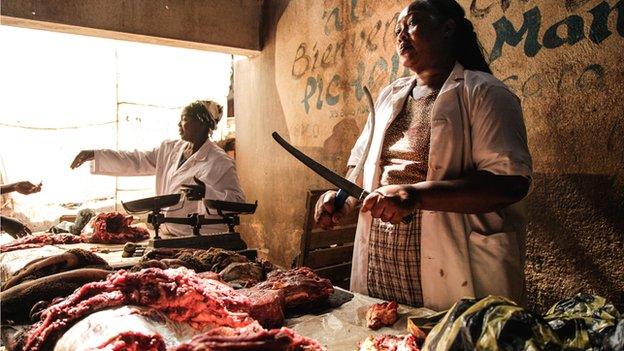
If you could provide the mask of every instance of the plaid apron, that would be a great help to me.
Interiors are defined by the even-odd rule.
[[[370,296],[414,306],[423,306],[420,273],[421,210],[415,210],[413,220],[409,223],[392,224],[376,219],[372,221],[369,244],[368,292]],[[430,113],[438,91],[433,91],[417,99],[408,98],[403,109],[386,131],[381,158],[382,173],[380,185],[399,184],[411,184],[426,180],[430,137]]]

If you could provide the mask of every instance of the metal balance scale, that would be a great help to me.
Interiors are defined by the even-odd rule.
[[[128,202],[121,202],[123,207],[128,213],[135,214],[149,212],[147,220],[154,228],[155,234],[149,245],[155,248],[198,248],[205,249],[211,247],[217,247],[235,251],[247,249],[247,245],[241,238],[239,233],[235,231],[235,226],[240,224],[239,214],[253,214],[257,207],[257,201],[253,204],[204,199],[203,202],[208,215],[217,215],[222,218],[206,218],[196,213],[183,217],[167,217],[161,212],[165,209],[176,205],[180,202],[182,194],[171,194],[135,200]],[[192,226],[192,235],[183,237],[167,238],[161,238],[159,234],[159,226],[164,223],[172,223]],[[228,232],[218,233],[212,233],[208,235],[200,235],[202,225],[227,224]]]

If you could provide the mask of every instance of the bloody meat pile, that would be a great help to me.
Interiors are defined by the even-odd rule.
[[[250,302],[248,298],[238,293],[228,286],[217,281],[200,279],[191,271],[183,268],[164,270],[151,268],[138,272],[129,272],[122,270],[110,275],[103,281],[88,283],[60,302],[50,306],[42,312],[40,321],[33,325],[26,334],[24,341],[24,350],[44,350],[49,348],[72,323],[91,313],[106,308],[124,305],[133,305],[148,306],[162,312],[174,321],[185,322],[198,330],[220,326],[239,327],[253,322],[252,318],[244,311],[249,309]]]
[[[409,334],[404,336],[396,335],[386,335],[370,336],[360,343],[358,350],[361,351],[419,351],[420,349],[418,346],[416,338],[413,335]]]
[[[222,327],[214,329],[201,335],[196,336],[191,340],[176,347],[171,351],[243,351],[248,350],[261,351],[265,350],[284,351],[324,351],[326,349],[316,341],[297,334],[290,329],[283,327],[279,329],[266,330],[257,324],[251,324],[245,327],[237,328]]]
[[[292,308],[304,305],[308,305],[322,300],[326,300],[334,291],[333,284],[327,279],[321,278],[308,267],[301,267],[296,269],[286,270],[276,270],[268,274],[266,281],[260,283],[251,288],[261,290],[280,290],[284,292],[285,308]]]
[[[41,314],[41,319],[30,328],[23,339],[23,350],[45,350],[50,348],[67,329],[82,317],[102,309],[124,305],[148,306],[161,312],[174,321],[187,323],[196,330],[202,331],[220,327],[230,328],[217,330],[241,334],[242,341],[259,337],[272,346],[271,338],[281,341],[288,339],[287,347],[276,350],[320,350],[308,339],[296,335],[288,329],[267,330],[263,329],[283,325],[283,308],[289,304],[285,297],[290,296],[290,302],[296,306],[328,297],[333,289],[328,280],[319,278],[310,269],[295,269],[274,274],[268,286],[249,289],[236,290],[217,280],[203,278],[191,270],[181,267],[174,269],[147,268],[138,272],[119,271],[108,276],[106,280],[86,284],[66,298],[47,307]],[[117,345],[123,345],[132,342],[153,344],[149,350],[159,350],[159,341],[148,335],[136,335],[131,333],[118,336],[101,347],[107,350],[116,350]],[[218,332],[204,334],[203,342],[219,340]],[[259,327],[238,330],[251,324]],[[224,348],[236,350],[241,348]]]
[[[82,243],[83,239],[79,236],[65,233],[59,234],[46,233],[38,235],[30,235],[0,246],[0,252],[6,252],[25,249],[42,247],[46,245],[73,244]]]
[[[117,212],[109,212],[107,213],[101,213],[97,215],[92,224],[93,233],[83,232],[82,236],[86,242],[94,243],[113,244],[120,244],[128,242],[134,242],[149,239],[149,232],[144,228],[130,226],[133,220],[133,216],[126,216]]]
[[[127,331],[119,334],[113,337],[98,347],[89,351],[166,351],[166,345],[160,334],[154,334],[148,335],[138,332]]]
[[[93,232],[89,233],[84,232],[79,236],[67,233],[61,233],[57,234],[49,233],[45,233],[37,235],[30,235],[0,246],[0,253],[18,250],[42,247],[48,245],[72,244],[85,243],[118,244],[141,241],[149,238],[149,232],[143,228],[130,226],[133,217],[114,212],[109,213],[100,213],[93,222],[92,226]]]

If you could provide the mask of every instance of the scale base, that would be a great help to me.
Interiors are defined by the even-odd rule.
[[[206,235],[190,236],[161,239],[152,239],[149,241],[149,245],[155,248],[186,248],[207,249],[211,247],[223,248],[223,249],[235,251],[248,249],[246,243],[241,239],[240,234],[236,232],[231,233],[225,232],[227,233],[218,233]]]

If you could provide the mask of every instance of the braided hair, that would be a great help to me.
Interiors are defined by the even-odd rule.
[[[190,116],[194,117],[206,126],[209,136],[215,130],[222,116],[223,112],[223,107],[219,104],[213,101],[209,100],[198,100],[191,103],[184,108],[184,112]]]
[[[442,23],[450,18],[455,22],[456,26],[452,42],[452,52],[454,56],[466,69],[492,73],[484,56],[472,23],[465,16],[465,11],[457,1],[453,0],[416,0],[411,3],[409,7],[420,5],[424,5],[427,9],[432,11],[434,16]]]

